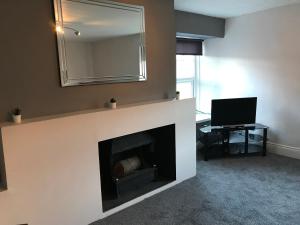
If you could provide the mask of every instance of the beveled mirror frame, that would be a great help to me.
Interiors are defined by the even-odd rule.
[[[85,85],[96,84],[115,83],[130,82],[143,81],[147,80],[146,67],[146,58],[145,35],[144,6],[139,6],[135,5],[120,3],[112,1],[104,0],[67,0],[69,1],[95,5],[98,6],[111,7],[123,10],[128,10],[138,12],[140,15],[141,22],[140,33],[139,58],[139,68],[140,74],[134,75],[105,76],[100,77],[77,78],[73,78],[68,75],[67,67],[66,46],[65,35],[61,32],[56,32],[57,39],[57,43],[59,58],[60,69],[61,83],[62,87],[70,86]],[[63,30],[63,20],[62,7],[61,0],[53,0],[54,5],[55,17],[55,25],[61,27]]]

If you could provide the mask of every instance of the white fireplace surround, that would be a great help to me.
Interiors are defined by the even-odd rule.
[[[117,109],[101,109],[51,117],[28,120],[19,125],[7,124],[1,127],[4,154],[7,180],[7,190],[0,192],[0,225],[7,225],[25,224],[34,225],[86,225],[112,214],[194,176],[196,172],[196,144],[195,99],[178,100],[151,102],[124,106]],[[98,150],[98,142],[104,140],[145,130],[176,123],[176,181],[128,202],[104,213],[102,209],[100,177]]]

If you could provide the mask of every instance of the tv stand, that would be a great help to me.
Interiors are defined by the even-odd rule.
[[[217,136],[222,139],[221,140],[222,142],[221,146],[224,153],[226,149],[230,149],[230,143],[231,133],[237,131],[244,131],[244,141],[243,139],[244,147],[244,151],[243,153],[239,153],[239,155],[244,155],[242,156],[250,155],[248,151],[249,143],[249,131],[252,130],[257,130],[259,129],[263,131],[262,138],[261,155],[264,156],[266,155],[267,133],[268,127],[261,124],[255,123],[257,124],[251,124],[243,126],[243,125],[220,127],[207,126],[199,128],[199,129],[201,136],[200,140],[203,144],[204,146],[204,160],[206,161],[208,160],[208,156],[210,141],[212,138],[212,136]]]
[[[255,128],[256,125],[260,125],[258,124],[246,124],[244,125],[236,125],[216,126],[217,127],[212,126],[212,129],[220,128],[227,129],[248,129],[253,128],[251,129]]]
[[[246,126],[223,126],[219,128],[226,129],[242,129]]]

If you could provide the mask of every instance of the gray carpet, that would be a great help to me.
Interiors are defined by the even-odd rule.
[[[295,225],[300,224],[300,160],[293,159],[270,154],[266,157],[231,158],[221,159],[216,159],[205,162],[200,159],[197,163],[197,176],[155,196],[100,221],[93,223],[93,225]]]

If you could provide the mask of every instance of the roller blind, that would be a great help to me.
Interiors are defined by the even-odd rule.
[[[202,55],[202,44],[203,40],[199,39],[191,39],[181,38],[177,38],[176,41],[176,54],[181,55]]]

